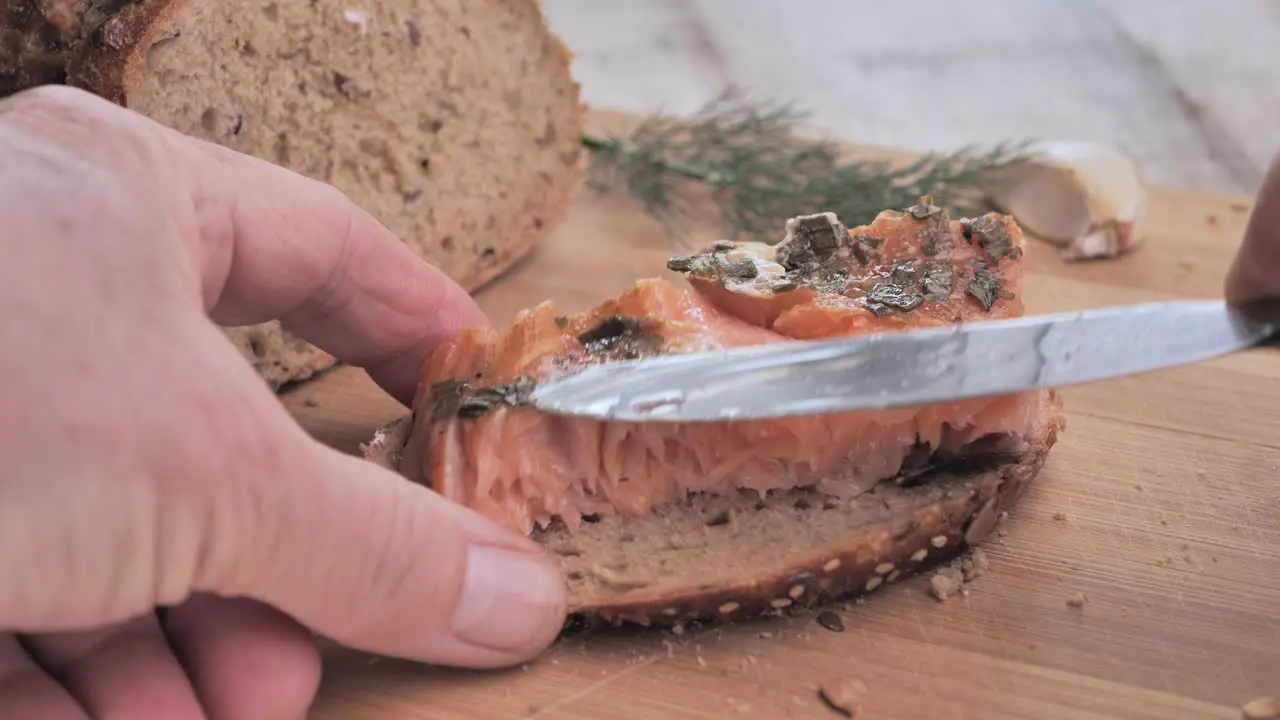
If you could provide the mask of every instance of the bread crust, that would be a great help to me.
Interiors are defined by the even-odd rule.
[[[568,627],[632,624],[666,626],[695,622],[740,621],[827,605],[834,601],[853,598],[938,566],[984,541],[1003,514],[1013,508],[1029,484],[1037,477],[1066,423],[1059,392],[1045,390],[1041,416],[1034,436],[1016,460],[973,474],[942,473],[914,489],[889,486],[874,500],[884,508],[872,522],[852,528],[836,541],[796,552],[784,564],[743,573],[724,583],[657,588],[636,587],[607,592],[570,587]],[[413,426],[410,415],[378,431],[361,449],[364,458],[400,472],[401,456]],[[564,567],[567,559],[556,552],[555,532],[534,535]]]

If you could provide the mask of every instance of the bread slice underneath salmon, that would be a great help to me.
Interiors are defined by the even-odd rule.
[[[847,229],[829,212],[792,219],[779,245],[721,242],[697,256],[673,258],[667,267],[686,275],[687,285],[653,278],[575,318],[560,316],[548,302],[526,311],[506,333],[480,328],[441,348],[424,364],[412,415],[381,431],[363,448],[365,456],[541,542],[564,570],[574,617],[590,621],[672,624],[700,620],[737,620],[816,605],[868,591],[929,568],[982,541],[1040,470],[1064,423],[1057,392],[1034,392],[891,411],[841,413],[799,418],[681,424],[642,424],[549,416],[526,405],[521,398],[538,380],[593,364],[656,354],[953,324],[1022,314],[1022,234],[1011,218],[994,214],[955,222],[926,198],[905,212],[885,211],[870,225]]]

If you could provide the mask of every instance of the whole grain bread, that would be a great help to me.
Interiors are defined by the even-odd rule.
[[[909,478],[888,478],[869,492],[845,501],[805,487],[761,496],[748,490],[721,497],[697,496],[642,517],[604,516],[571,534],[556,524],[532,534],[560,565],[567,581],[571,624],[613,624],[672,625],[697,621],[738,621],[818,606],[860,595],[937,566],[983,541],[1037,475],[1066,423],[1057,391],[1045,391],[1035,432],[1023,439],[1006,438]],[[410,415],[377,432],[362,448],[365,458],[400,472],[400,457],[413,424]]]
[[[336,186],[387,225],[399,238],[472,292],[518,262],[565,216],[578,175],[583,113],[567,50],[549,30],[536,0],[334,0],[222,2],[211,0],[9,0],[0,9],[0,98],[40,84],[63,83],[89,90],[176,129],[273,162]],[[273,387],[301,380],[333,364],[333,358],[272,325],[228,331],[229,336]]]

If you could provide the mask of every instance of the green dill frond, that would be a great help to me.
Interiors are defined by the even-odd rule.
[[[928,154],[905,166],[876,161],[844,159],[836,142],[799,136],[795,131],[809,116],[788,104],[747,101],[731,86],[689,119],[647,118],[627,137],[602,137],[584,133],[582,142],[592,153],[587,182],[599,192],[622,192],[640,202],[647,211],[678,232],[680,220],[687,218],[694,188],[703,189],[719,212],[725,228],[734,238],[778,242],[785,219],[802,214],[832,210],[849,226],[868,223],[883,209],[905,209],[926,194],[957,216],[981,213],[984,193],[1009,165],[1024,158],[1025,143],[1002,144],[989,149],[965,148],[950,154]]]

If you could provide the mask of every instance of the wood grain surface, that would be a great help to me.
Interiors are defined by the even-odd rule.
[[[970,585],[968,594],[940,602],[927,593],[927,577],[906,579],[838,609],[846,630],[831,632],[807,616],[683,632],[626,630],[564,640],[530,665],[502,672],[466,672],[428,667],[329,647],[323,689],[310,717],[326,720],[553,718],[557,719],[840,718],[817,697],[816,687],[829,678],[856,678],[868,688],[860,718],[938,720],[958,718],[1049,720],[1234,720],[1247,700],[1280,690],[1280,357],[1253,352],[1200,365],[1066,390],[1068,426],[1042,474],[985,546],[991,569]],[[1046,246],[1032,244],[1025,288],[1031,313],[1169,298],[1215,296],[1248,217],[1249,199],[1205,192],[1154,190],[1149,245],[1124,260],[1066,265]],[[505,326],[520,308],[551,298],[568,311],[581,310],[643,276],[659,274],[672,242],[629,202],[582,191],[569,219],[527,263],[478,297],[495,322]],[[344,367],[285,396],[286,405],[317,438],[351,451],[378,426],[406,412],[355,370]],[[596,126],[626,119],[597,114]],[[1067,602],[1080,593],[1086,601],[1078,608]]]
[[[954,0],[945,3],[915,0],[543,0],[552,27],[575,53],[574,69],[587,103],[637,112],[690,113],[731,82],[758,96],[792,101],[813,111],[813,127],[848,141],[882,146],[948,150],[973,142],[993,143],[1017,136],[1113,142],[1133,154],[1151,181],[1162,185],[1253,194],[1280,141],[1280,6],[1273,0]]]

